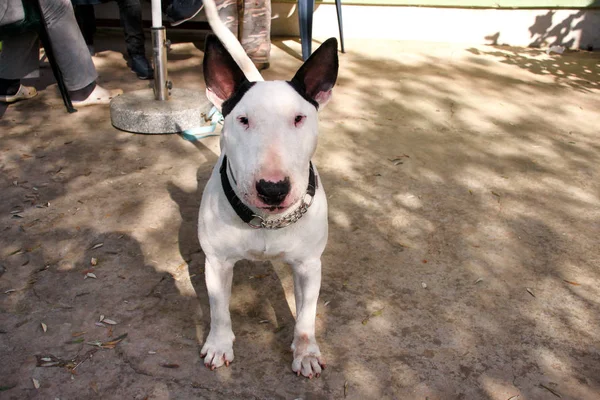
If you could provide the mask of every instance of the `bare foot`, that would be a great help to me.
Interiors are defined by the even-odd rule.
[[[109,104],[112,99],[123,93],[122,89],[117,89],[109,90],[104,88],[97,84],[94,89],[86,99],[79,101],[72,101],[73,105],[77,107],[83,107],[93,105],[100,105]]]

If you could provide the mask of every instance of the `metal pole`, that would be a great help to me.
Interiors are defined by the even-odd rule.
[[[171,83],[168,79],[167,64],[167,54],[166,31],[164,27],[157,28],[153,27],[152,32],[153,55],[154,61],[154,89],[155,99],[158,100],[164,101],[169,99],[169,91],[171,88]]]
[[[161,0],[153,0],[151,1],[152,13],[152,27],[154,28],[158,28],[162,27],[162,15]]]
[[[165,101],[169,99],[169,91],[173,84],[168,80],[167,63],[167,48],[166,31],[162,24],[162,19],[161,0],[152,0],[152,27],[151,31],[152,35],[153,57],[154,67],[154,94],[156,100]]]

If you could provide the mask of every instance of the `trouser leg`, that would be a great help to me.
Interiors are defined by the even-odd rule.
[[[39,76],[39,43],[37,35],[33,31],[23,34],[8,38],[3,40],[2,49],[0,53],[0,78],[7,80],[12,80],[26,78],[34,78]]]
[[[39,0],[48,29],[48,34],[52,43],[55,57],[63,76],[66,85],[69,91],[74,91],[82,89],[93,83],[98,77],[96,70],[82,34],[77,24],[70,0]]]
[[[233,32],[235,36],[239,38],[239,11],[238,2],[244,0],[214,0],[217,6],[218,12],[220,18],[227,27]]]
[[[271,4],[270,0],[241,0],[243,7],[239,33],[239,38],[244,49],[248,55],[255,64],[264,64],[269,62],[271,43],[270,37],[271,31]]]
[[[96,32],[96,27],[95,10],[93,5],[84,4],[86,5],[78,5],[74,6],[74,10],[76,19],[83,36],[86,44],[90,46],[94,45],[94,36]]]
[[[139,0],[116,0],[118,4],[120,12],[120,18],[122,27],[123,27],[128,54],[131,56],[136,55],[145,55],[145,38],[143,29],[141,1]]]

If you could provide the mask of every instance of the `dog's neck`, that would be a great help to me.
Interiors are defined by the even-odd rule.
[[[290,206],[287,210],[282,213],[276,214],[268,214],[257,208],[246,205],[235,190],[237,184],[226,155],[224,155],[221,162],[220,171],[222,187],[225,194],[230,204],[240,219],[252,227],[257,228],[278,229],[289,225],[297,221],[308,209],[312,203],[318,186],[318,178],[315,173],[311,162],[309,165],[309,180],[306,192],[301,198]],[[230,182],[235,183],[232,186]]]

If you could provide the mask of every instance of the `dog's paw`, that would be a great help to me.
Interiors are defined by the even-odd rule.
[[[310,339],[306,333],[295,337],[291,347],[293,351],[294,358],[292,364],[292,369],[298,376],[302,375],[310,379],[314,377],[319,377],[323,369],[325,369],[326,365],[325,361],[320,352],[319,347],[314,338]]]
[[[232,333],[229,335],[213,335],[211,331],[201,351],[201,357],[204,357],[204,362],[205,366],[213,370],[224,365],[228,366],[234,360],[233,343],[235,338]]]

